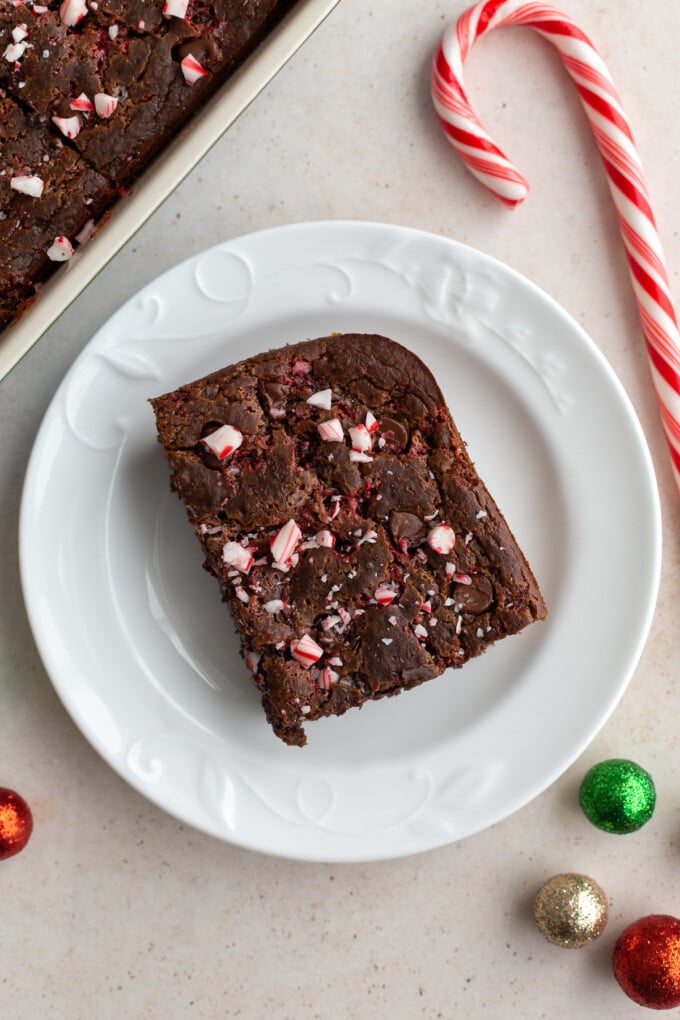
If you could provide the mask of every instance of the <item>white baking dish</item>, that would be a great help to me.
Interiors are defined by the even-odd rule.
[[[34,303],[19,320],[0,334],[0,380],[6,375],[175,189],[337,4],[340,0],[298,0],[297,4],[263,41],[246,61],[215,94],[193,120],[150,165],[128,193],[116,203],[106,222],[71,262],[64,264],[42,288]]]

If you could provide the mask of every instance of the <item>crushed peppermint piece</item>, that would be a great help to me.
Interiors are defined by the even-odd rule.
[[[386,440],[381,436],[378,440],[378,446],[381,450],[386,444]]]
[[[247,667],[251,670],[252,674],[256,672],[262,655],[254,651],[250,650],[245,654],[245,660]]]
[[[449,597],[445,600],[444,605],[446,607],[450,607],[454,605],[456,601],[452,598]]]
[[[364,463],[368,463],[372,461],[373,457],[368,454],[364,452],[358,451],[354,449],[350,449],[349,454],[349,460],[353,462]]]
[[[470,585],[472,584],[472,579],[468,574],[455,572],[453,575],[453,579],[457,584]]]
[[[87,7],[86,0],[63,0],[59,10],[61,20],[67,27],[73,27],[79,23],[87,14]]]
[[[166,0],[162,9],[163,16],[167,18],[174,17],[181,19],[185,19],[189,4],[189,0]]]
[[[419,639],[423,639],[427,638],[428,634],[427,630],[424,626],[420,624],[416,624],[413,629],[415,634]]]
[[[254,558],[251,550],[233,541],[228,541],[223,548],[223,560],[227,565],[232,566],[243,573],[248,574],[253,564]]]
[[[371,449],[372,443],[371,436],[367,428],[363,423],[350,428],[349,431],[352,449],[358,452],[366,452]]]
[[[342,624],[346,625],[351,622],[351,614],[343,607],[338,608],[338,613],[340,616]]]
[[[379,424],[377,420],[369,409],[366,414],[365,421],[365,427],[369,434],[371,434],[379,429]]]
[[[433,514],[427,515],[424,516],[424,521],[429,523],[430,522],[436,518],[439,513],[439,507]]]
[[[440,524],[431,529],[427,537],[427,543],[434,551],[442,555],[446,555],[451,552],[455,544],[455,534],[452,528],[447,524]]]
[[[242,445],[243,439],[243,434],[232,426],[227,424],[219,427],[218,429],[201,439],[201,443],[211,452],[221,460],[229,456]]]
[[[421,610],[423,612],[427,613],[431,613],[432,611],[432,606],[430,601],[429,600],[427,601],[422,603]]]
[[[329,690],[332,684],[339,679],[339,674],[328,666],[321,669],[317,678],[317,683],[320,688],[324,690]]]
[[[90,218],[75,236],[75,239],[80,246],[92,237],[95,231],[96,225],[94,220]]]
[[[48,12],[49,8],[43,5],[34,4],[32,8],[32,12],[36,14],[43,14]]]
[[[342,667],[344,664],[342,659],[338,656],[334,656],[328,660],[329,665],[333,666]]]
[[[315,541],[319,546],[327,548],[333,548],[336,543],[336,537],[330,530],[324,529],[316,534]]]
[[[116,97],[103,93],[97,93],[94,97],[94,108],[98,116],[103,119],[109,119],[115,111],[119,101]]]
[[[431,628],[436,626],[438,622],[437,617],[433,617],[429,619],[428,623]]]
[[[40,198],[44,190],[44,182],[41,177],[30,175],[19,175],[11,178],[10,183],[11,189],[35,198]]]
[[[451,562],[447,562],[445,566],[445,572],[448,577],[453,577],[456,571],[455,563]]]
[[[324,653],[323,650],[309,635],[305,634],[298,640],[293,639],[290,643],[290,648],[293,658],[306,668],[308,668],[320,659]]]
[[[318,425],[317,430],[321,439],[325,442],[340,442],[344,441],[344,435],[342,425],[338,418],[322,422]]]
[[[27,26],[24,22],[15,26],[12,31],[11,35],[14,42],[18,43],[27,38],[28,35]]]
[[[234,588],[236,596],[245,604],[248,604],[250,600],[250,596],[248,594],[242,586],[239,585]]]
[[[10,63],[16,63],[21,60],[28,46],[28,44],[24,42],[19,42],[17,43],[9,44],[3,53],[3,57]]]
[[[475,516],[477,520],[484,519],[487,515],[487,511],[486,511],[482,509],[477,512]]]
[[[321,621],[321,625],[324,630],[329,630],[336,626],[337,624],[342,622],[340,615],[333,615],[326,617]]]
[[[462,625],[463,621],[462,616],[458,616],[457,619],[455,631],[456,635],[458,635],[461,633]]]
[[[302,534],[300,529],[294,520],[289,520],[277,533],[270,542],[270,547],[273,559],[278,564],[284,564],[290,559],[301,540]]]
[[[85,93],[81,93],[78,97],[70,102],[70,108],[79,112],[84,112],[86,113],[94,111],[94,105]]]
[[[388,618],[388,622],[393,626],[396,626],[397,622],[397,617],[393,615]]]
[[[472,541],[474,536],[471,532],[467,532],[465,538],[465,545],[469,545],[471,541]]]
[[[375,600],[380,605],[390,605],[397,597],[397,592],[388,588],[380,587],[375,592]]]
[[[114,24],[108,27],[108,32],[109,36],[112,41],[116,39],[119,33],[119,25]]]
[[[52,245],[48,248],[46,253],[49,259],[57,262],[68,261],[73,255],[73,247],[69,239],[59,234],[55,239]]]
[[[187,84],[192,85],[202,78],[206,76],[208,72],[203,67],[192,55],[187,55],[181,62],[181,69],[184,77]]]
[[[393,639],[389,638],[381,638],[381,642],[385,645],[388,646],[393,642]]]
[[[65,117],[53,116],[51,119],[64,136],[70,139],[76,138],[81,129],[81,122],[79,117],[75,115],[71,117]]]
[[[365,534],[361,537],[357,543],[357,546],[360,546],[367,542],[371,544],[375,543],[378,537],[377,532],[371,529],[368,529]]]
[[[329,388],[316,392],[306,399],[306,403],[312,406],[325,410],[330,410],[332,405],[332,390]]]
[[[484,632],[483,628],[479,627],[476,630],[476,637],[480,639],[484,637]]]
[[[286,607],[286,603],[280,599],[274,599],[264,603],[263,607],[265,611],[271,614],[277,613],[281,611]]]

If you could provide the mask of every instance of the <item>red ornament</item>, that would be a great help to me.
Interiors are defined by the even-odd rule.
[[[20,852],[26,846],[33,829],[33,820],[29,806],[21,796],[8,788],[0,787],[0,860],[6,859]]]
[[[652,1009],[670,1009],[680,1005],[680,920],[670,915],[648,915],[632,923],[618,938],[613,955],[614,975],[625,993],[638,1004]]]

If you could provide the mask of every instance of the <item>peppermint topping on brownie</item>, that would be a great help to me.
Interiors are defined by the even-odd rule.
[[[332,390],[328,388],[313,394],[307,398],[307,403],[315,407],[325,410],[330,410],[332,405]]]
[[[274,614],[280,612],[285,608],[286,604],[283,600],[279,599],[270,600],[263,605],[264,610],[270,614]]]
[[[321,439],[325,442],[344,442],[344,434],[341,422],[336,418],[320,423],[317,430]]]
[[[302,533],[297,523],[293,520],[289,520],[277,533],[275,537],[271,540],[270,545],[272,556],[275,562],[279,564],[286,564],[293,554],[302,538]]]
[[[376,432],[379,428],[379,424],[372,412],[368,410],[366,415],[365,422],[365,426],[369,434]]]
[[[59,10],[61,19],[64,24],[69,27],[73,27],[79,23],[87,14],[87,7],[86,0],[63,0]]]
[[[298,640],[291,640],[290,645],[291,653],[294,659],[307,668],[310,667],[321,658],[323,654],[323,650],[309,635],[305,634]]]
[[[325,666],[319,671],[319,675],[317,679],[317,683],[322,690],[330,690],[332,686],[339,678],[339,674],[333,670],[330,666]]]
[[[32,197],[39,198],[42,196],[44,189],[44,182],[40,177],[31,175],[19,175],[10,179],[10,186],[13,190]]]
[[[455,543],[455,534],[452,528],[447,524],[440,524],[431,529],[427,537],[427,543],[435,552],[444,555],[448,555],[454,547]]]
[[[112,116],[116,109],[119,101],[116,97],[103,93],[97,93],[94,97],[94,108],[98,116],[103,119],[107,119]]]
[[[366,452],[371,449],[372,443],[371,437],[366,425],[360,424],[349,429],[352,450],[360,452]]]
[[[242,445],[243,439],[243,434],[237,429],[230,425],[222,425],[218,429],[201,439],[201,443],[221,460],[229,456]]]
[[[3,54],[4,59],[11,63],[16,63],[20,61],[29,45],[28,43],[19,41],[21,42],[9,44]]]
[[[94,111],[94,105],[85,93],[81,93],[77,98],[72,100],[69,104],[70,108],[76,111],[88,113]]]
[[[61,235],[56,237],[52,245],[47,250],[46,254],[51,261],[60,262],[67,261],[74,255],[74,249],[69,239]]]
[[[229,541],[224,545],[222,554],[224,563],[243,573],[249,573],[254,561],[254,557],[251,550],[234,541]]]
[[[166,0],[163,7],[162,13],[166,18],[175,17],[181,19],[185,19],[189,4],[189,0]]]
[[[208,72],[203,67],[193,56],[188,55],[181,60],[181,69],[186,82],[190,85],[192,85],[202,78],[206,76]]]
[[[316,543],[321,547],[332,548],[336,545],[336,540],[335,536],[329,529],[324,529],[316,534],[315,539]]]
[[[66,117],[52,116],[52,121],[58,128],[64,136],[70,139],[74,139],[79,134],[81,127],[81,122],[79,116]]]

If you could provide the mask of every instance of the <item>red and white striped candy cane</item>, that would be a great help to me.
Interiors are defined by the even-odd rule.
[[[471,108],[463,87],[463,62],[476,39],[501,26],[516,25],[530,27],[555,46],[578,91],[601,153],[618,217],[660,407],[662,421],[670,449],[676,483],[680,489],[680,335],[661,244],[655,224],[642,166],[618,92],[606,67],[590,40],[571,18],[548,4],[517,0],[482,0],[462,14],[457,23],[444,32],[432,66],[432,95],[435,109],[449,140],[471,172],[510,208],[522,202],[528,193],[528,183],[492,140]]]

